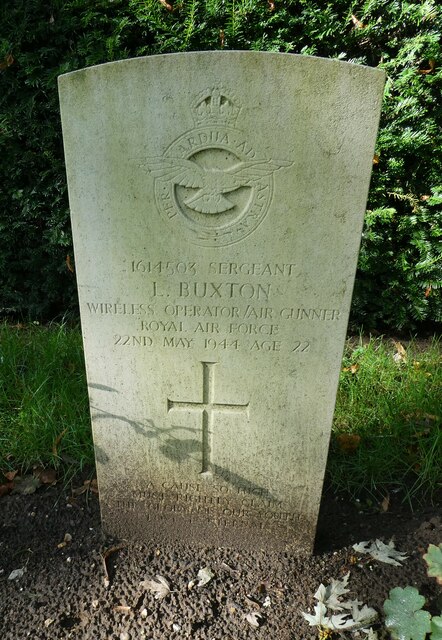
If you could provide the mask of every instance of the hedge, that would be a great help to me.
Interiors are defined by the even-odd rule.
[[[87,66],[124,58],[170,52],[210,49],[264,50],[322,56],[384,68],[388,77],[353,303],[351,321],[354,326],[382,330],[415,330],[441,320],[442,236],[441,32],[442,18],[437,1],[409,2],[370,0],[366,2],[293,0],[76,0],[3,0],[0,10],[0,316],[45,320],[68,313],[78,314],[72,263],[72,252],[57,89],[57,75]]]

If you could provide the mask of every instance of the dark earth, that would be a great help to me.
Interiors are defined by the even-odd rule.
[[[442,540],[441,499],[429,501],[413,512],[393,493],[388,504],[364,504],[337,497],[329,490],[324,491],[314,555],[308,558],[282,552],[241,551],[225,548],[195,548],[186,544],[166,545],[159,540],[141,544],[105,538],[100,530],[98,496],[90,490],[77,491],[82,480],[71,486],[42,486],[30,495],[12,494],[0,497],[0,640],[104,639],[109,640],[181,640],[187,638],[202,640],[300,640],[318,637],[318,630],[303,619],[301,611],[313,613],[314,595],[320,583],[328,584],[332,578],[341,579],[350,570],[349,599],[357,599],[374,608],[382,615],[382,605],[392,587],[416,586],[427,599],[427,610],[440,615],[441,589],[433,578],[428,578],[422,556],[430,543],[439,544]],[[398,550],[410,555],[399,568],[354,553],[353,543],[379,538],[387,543],[393,537]],[[165,577],[172,591],[162,600],[140,582],[152,579],[157,575]],[[205,586],[197,587],[197,571],[207,566],[215,576]],[[259,627],[252,626],[245,617],[254,611],[262,614]],[[11,571],[25,569],[21,577],[9,579]],[[360,632],[347,632],[346,638],[367,637]],[[384,637],[378,622],[379,637]]]

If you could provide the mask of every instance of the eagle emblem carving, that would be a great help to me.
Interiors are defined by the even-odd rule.
[[[231,209],[236,205],[228,198],[228,194],[242,187],[254,187],[261,179],[271,175],[280,168],[289,166],[293,163],[284,161],[262,160],[241,161],[227,168],[222,169],[214,168],[204,168],[189,159],[164,157],[152,157],[144,166],[155,179],[195,190],[195,192],[183,200],[184,204],[194,211],[205,214],[219,214]]]

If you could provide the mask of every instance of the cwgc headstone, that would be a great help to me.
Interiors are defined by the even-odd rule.
[[[250,52],[199,52],[127,60],[86,69],[60,77],[61,108],[78,283],[103,524],[111,534],[140,539],[180,540],[207,545],[312,550],[371,168],[384,79],[382,71],[336,61],[282,54]]]

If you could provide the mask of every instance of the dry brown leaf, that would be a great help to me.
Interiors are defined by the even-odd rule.
[[[66,265],[68,269],[71,273],[74,273],[74,266],[72,262],[70,254],[67,254],[66,259]]]
[[[8,494],[13,488],[13,484],[12,482],[8,482],[6,483],[0,484],[0,497],[1,497]]]
[[[361,441],[361,437],[356,434],[339,434],[336,438],[337,443],[340,451],[346,454],[350,454],[354,452],[359,446]]]
[[[428,62],[428,68],[420,69],[418,71],[419,74],[424,75],[430,74],[434,72],[436,67],[436,63],[435,59],[430,59]]]
[[[96,478],[91,479],[93,480],[85,480],[84,483],[84,487],[88,490],[92,491],[93,493],[98,494],[98,483]]]
[[[397,362],[404,362],[404,364],[407,360],[407,356],[406,351],[403,345],[399,342],[393,340],[393,343],[395,347],[396,351],[396,352],[393,356],[394,361]]]
[[[373,159],[373,164],[375,165],[379,164],[380,156],[378,154],[374,154]]]
[[[113,611],[117,613],[121,613],[125,615],[131,613],[131,608],[130,606],[120,605],[116,605],[113,607]]]
[[[225,33],[223,29],[220,29],[219,35],[220,37],[220,47],[223,48],[225,43]]]
[[[34,476],[39,479],[42,484],[55,484],[57,480],[57,474],[55,470],[50,468],[36,467],[33,471]]]
[[[432,289],[431,285],[427,287],[425,291],[425,298],[428,298],[430,296]]]
[[[270,11],[274,11],[275,9],[275,2],[274,4],[273,0],[268,0],[268,6]]]
[[[8,54],[0,64],[0,70],[3,70],[7,68],[13,64],[14,63],[14,59],[12,55],[13,54]]]
[[[351,19],[353,23],[356,28],[363,28],[366,26],[353,14],[352,13]]]
[[[167,0],[159,0],[159,1],[168,11],[172,12],[173,10],[173,6],[168,3]]]
[[[349,367],[345,367],[341,370],[344,372],[351,372],[353,375],[356,374],[359,368],[359,365],[357,364],[353,364]]]

